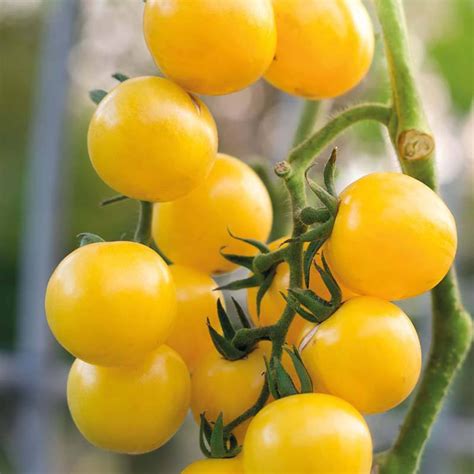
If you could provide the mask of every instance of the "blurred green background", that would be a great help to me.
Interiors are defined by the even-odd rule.
[[[189,419],[178,435],[160,451],[139,457],[115,455],[97,450],[83,440],[68,417],[64,396],[68,357],[44,330],[43,308],[38,296],[44,288],[44,273],[77,245],[76,234],[88,230],[111,240],[133,230],[136,208],[130,201],[101,209],[97,203],[114,194],[94,173],[87,156],[86,137],[88,122],[94,107],[87,95],[88,89],[110,89],[115,83],[110,74],[119,71],[132,76],[157,73],[145,46],[141,30],[142,1],[133,0],[0,0],[0,441],[0,472],[71,473],[178,473],[187,463],[199,457],[196,426]],[[457,219],[460,238],[457,264],[466,306],[474,310],[474,114],[472,104],[474,84],[474,3],[470,0],[410,0],[406,5],[413,58],[417,67],[420,89],[437,142],[439,173],[444,197]],[[205,98],[219,125],[220,149],[248,161],[264,159],[271,171],[271,163],[283,159],[290,145],[301,102],[276,91],[262,81],[243,91],[226,97]],[[455,384],[428,447],[421,471],[428,474],[474,473],[474,405],[473,363],[472,354]],[[340,155],[338,182],[339,189],[367,172],[398,167],[387,139],[377,125],[363,123],[338,140]],[[381,42],[378,34],[376,56],[370,74],[358,88],[340,99],[322,104],[322,121],[351,102],[389,99],[389,87]],[[379,450],[389,447],[407,404],[385,415],[368,417]],[[424,296],[402,303],[419,330],[426,354],[430,338],[429,298]],[[49,122],[48,106],[57,103],[61,133],[45,145],[45,136],[55,124]],[[57,174],[51,175],[46,164],[49,148],[57,157]],[[53,203],[47,201],[50,187],[54,186]],[[53,213],[41,215],[41,202]]]

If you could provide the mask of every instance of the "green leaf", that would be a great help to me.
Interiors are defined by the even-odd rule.
[[[86,233],[81,233],[77,235],[77,238],[79,238],[79,247],[82,247],[93,243],[104,242],[106,241],[103,238],[96,234],[90,233],[84,232]]]
[[[236,360],[240,359],[246,355],[246,352],[242,351],[238,349],[228,340],[217,332],[212,326],[208,319],[207,323],[209,332],[213,343],[217,350],[225,359],[230,360]]]
[[[232,291],[244,289],[259,286],[261,278],[255,275],[244,279],[234,281],[222,286],[215,288],[215,290],[228,290]]]
[[[273,360],[273,363],[275,371],[275,376],[278,393],[280,398],[288,396],[297,394],[298,392],[291,378],[284,368],[280,360],[276,356]]]
[[[233,338],[235,334],[234,328],[221,302],[220,297],[217,302],[217,312],[220,324],[223,331],[224,337],[229,340]]]
[[[253,327],[253,324],[250,318],[245,312],[236,299],[232,297],[231,299],[232,299],[234,305],[242,327],[244,328],[248,328],[249,329]]]
[[[314,240],[316,241],[311,242],[304,254],[303,263],[304,275],[304,279],[306,287],[309,287],[310,281],[311,266],[317,253],[324,243],[324,239]]]
[[[96,104],[98,105],[103,99],[107,94],[107,93],[105,90],[97,89],[89,92],[89,96],[92,101]]]
[[[257,292],[256,299],[256,305],[258,318],[260,316],[261,304],[261,302],[265,294],[270,287],[272,283],[276,273],[276,267],[272,267],[272,268],[266,275]]]
[[[333,148],[333,149],[330,157],[324,168],[324,180],[326,188],[330,195],[337,198],[337,194],[334,185],[336,166],[335,167],[337,156],[337,147]]]
[[[119,72],[115,72],[117,73],[112,74],[112,77],[120,82],[124,82],[129,79],[129,76],[126,75]]]
[[[228,230],[228,234],[229,232],[230,236],[237,240],[244,242],[256,248],[262,253],[269,253],[270,249],[263,243],[257,240],[239,237],[233,234],[229,228]]]
[[[242,266],[252,271],[253,269],[253,263],[254,257],[250,256],[246,256],[233,254],[227,254],[222,251],[224,247],[220,249],[220,253],[224,258],[234,264],[239,265],[237,266]]]
[[[288,354],[291,358],[297,374],[300,381],[301,389],[300,393],[309,393],[313,392],[313,386],[312,381],[305,367],[300,354],[295,346],[293,346],[293,350],[290,350],[287,348],[284,349]]]
[[[222,411],[215,422],[210,439],[210,443],[211,453],[213,457],[220,458],[225,457],[226,453],[226,449],[224,437],[224,429],[223,416]]]

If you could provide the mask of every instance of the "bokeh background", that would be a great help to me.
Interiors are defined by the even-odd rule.
[[[95,232],[110,240],[132,232],[137,211],[134,203],[126,202],[101,209],[97,203],[115,194],[94,173],[87,156],[86,135],[88,122],[94,108],[87,91],[98,88],[109,90],[114,84],[111,74],[118,71],[132,76],[158,73],[145,47],[141,29],[142,2],[138,0],[0,0],[0,473],[74,474],[179,473],[186,464],[200,457],[197,442],[197,427],[189,418],[177,436],[159,451],[138,457],[101,452],[88,444],[74,428],[65,404],[65,380],[71,359],[52,339],[44,325],[43,294],[48,275],[61,258],[78,245],[76,235],[84,231]],[[413,58],[418,70],[419,86],[437,142],[439,172],[444,196],[457,219],[460,238],[457,266],[467,308],[474,310],[474,139],[474,113],[472,105],[474,82],[474,3],[470,0],[409,0],[406,5]],[[262,81],[243,91],[226,97],[205,98],[218,123],[221,150],[271,170],[271,164],[286,157],[302,102],[276,91]],[[428,446],[421,470],[427,474],[474,473],[474,405],[473,361],[472,354],[457,379]],[[338,181],[339,188],[369,171],[398,168],[385,133],[375,124],[359,124],[338,141],[340,159]],[[389,86],[380,35],[377,35],[377,52],[370,74],[356,90],[337,100],[321,104],[321,122],[351,102],[389,99]],[[387,448],[395,435],[407,404],[384,415],[368,417],[378,450]],[[424,296],[402,303],[420,332],[424,353],[428,350],[430,335],[429,296]]]

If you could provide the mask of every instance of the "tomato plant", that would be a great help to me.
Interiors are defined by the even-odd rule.
[[[401,403],[412,391],[418,379],[421,368],[421,348],[417,333],[409,318],[395,304],[376,298],[363,296],[351,299],[345,303],[328,319],[318,326],[311,328],[300,348],[303,361],[313,381],[315,390],[331,394],[346,400],[363,413],[378,413],[386,411]]]
[[[276,32],[271,0],[227,0],[223,2],[212,0],[195,0],[191,1],[169,0],[165,2],[158,0],[150,0],[146,2],[144,14],[144,35],[150,51],[157,64],[166,75],[188,90],[199,94],[214,95],[231,93],[250,85],[262,76],[271,62],[275,53],[276,39]]]
[[[169,336],[176,317],[176,290],[167,266],[160,256],[144,245],[132,242],[99,242],[81,247],[70,254],[61,262],[52,275],[47,288],[45,302],[48,323],[57,340],[73,355],[87,362],[108,366],[133,364],[141,359]]]
[[[140,77],[125,81],[116,87],[100,102],[90,122],[88,134],[88,146],[90,158],[97,173],[107,184],[117,191],[133,198],[148,201],[168,201],[183,196],[200,184],[210,171],[215,158],[217,146],[217,133],[214,120],[206,106],[200,99],[191,95],[169,80],[157,77]]]
[[[89,126],[88,143],[91,162],[103,181],[122,194],[108,200],[108,204],[131,198],[139,201],[140,211],[133,242],[107,242],[93,234],[82,234],[81,247],[66,257],[52,274],[46,293],[46,309],[49,326],[60,343],[77,358],[71,369],[67,387],[69,409],[78,428],[93,445],[120,452],[143,453],[160,447],[177,431],[190,405],[199,427],[199,445],[206,458],[189,465],[183,473],[276,474],[369,473],[373,467],[380,474],[412,474],[417,471],[426,442],[450,384],[471,344],[471,322],[462,305],[453,267],[458,235],[453,217],[437,193],[438,184],[434,170],[434,138],[428,126],[410,64],[402,3],[398,0],[374,0],[375,13],[380,22],[393,92],[390,104],[363,104],[348,108],[314,131],[318,105],[313,101],[306,102],[289,156],[273,169],[286,190],[291,209],[292,233],[268,244],[275,196],[248,164],[218,151],[215,121],[202,101],[190,93],[225,94],[247,86],[262,76],[282,91],[314,99],[339,96],[358,84],[369,70],[374,48],[373,26],[360,0],[225,0],[168,1],[146,0],[143,32],[152,56],[168,78],[113,76],[122,82],[109,93],[94,90],[91,96],[98,106]],[[352,183],[339,196],[335,190],[336,149],[331,154],[319,183],[310,175],[314,159],[341,133],[357,122],[371,120],[385,127],[395,149],[403,173],[372,173]],[[399,404],[412,392],[421,372],[421,353],[418,335],[408,316],[390,301],[420,295],[432,290],[434,332],[431,351],[419,388],[395,443],[386,453],[372,453],[372,438],[361,413],[381,413]],[[236,300],[225,306],[223,291],[247,290],[247,311]],[[218,288],[211,276],[240,268],[246,271],[231,276]]]
[[[254,474],[295,473],[353,473],[370,474],[372,462],[372,443],[369,430],[362,416],[348,403],[338,398],[323,394],[303,394],[277,400],[261,410],[251,422],[245,440],[245,449],[243,453],[244,472]]]
[[[137,454],[153,450],[164,444],[178,429],[184,420],[190,401],[190,378],[185,364],[176,352],[163,344],[141,362],[131,367],[102,367],[89,364],[78,359],[74,362],[69,374],[67,389],[68,406],[75,423],[85,438],[98,447],[118,452]]]

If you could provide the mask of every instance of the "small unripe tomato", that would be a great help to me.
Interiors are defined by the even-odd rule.
[[[419,378],[421,367],[421,350],[418,335],[410,320],[402,310],[392,303],[374,297],[355,297],[346,302],[328,319],[306,334],[300,347],[301,355],[306,368],[313,382],[315,391],[328,393],[345,399],[361,412],[370,414],[384,412],[398,405],[411,393]]]
[[[265,379],[265,367],[264,356],[269,358],[271,351],[271,345],[267,342],[261,342],[258,347],[245,357],[235,361],[225,360],[218,352],[211,353],[200,361],[192,375],[192,384],[191,407],[196,422],[200,424],[200,414],[204,412],[208,421],[215,421],[222,411],[224,423],[228,423],[252,406],[258,398],[262,389]],[[233,432],[241,443],[243,441],[249,422],[247,421],[238,426]]]
[[[160,447],[174,435],[183,422],[189,407],[190,395],[190,377],[184,362],[177,353],[163,344],[137,366],[127,367],[102,367],[89,364],[78,359],[73,364],[69,374],[67,386],[67,399],[70,412],[78,429],[89,442],[100,448],[122,453],[139,454],[151,451]]]
[[[159,255],[148,247],[138,243],[121,241],[95,243],[76,249],[61,262],[52,274],[47,287],[45,305],[48,324],[59,343],[73,355],[89,363],[107,366],[134,364],[165,341],[170,333],[176,317],[176,291],[167,265]]]
[[[286,304],[280,292],[286,293],[289,286],[289,268],[287,263],[283,262],[278,265],[274,279],[261,301],[260,316],[257,315],[256,300],[258,287],[252,287],[247,290],[247,300],[248,310],[255,324],[261,326],[270,325],[276,323],[281,316],[285,308]],[[330,294],[319,273],[313,265],[310,272],[310,284],[309,288],[314,291],[317,295],[325,299],[330,299]],[[291,325],[287,334],[287,342],[290,344],[296,344],[305,323],[304,319],[296,315]],[[272,251],[278,249],[282,243],[286,241],[289,237],[282,237],[269,244],[269,247]],[[352,291],[340,284],[343,301],[355,295]],[[322,266],[321,255],[321,250],[316,254],[315,261],[318,265]]]
[[[264,74],[271,62],[275,52],[276,42],[276,30],[271,0],[194,0],[190,1],[170,0],[164,2],[160,0],[148,0],[145,5],[144,18],[144,34],[149,49],[156,63],[165,74],[186,89],[201,94],[212,95],[227,94],[241,89],[256,81]]]
[[[415,296],[431,289],[446,275],[454,260],[457,244],[456,226],[452,214],[438,195],[420,181],[400,173],[382,172],[368,175],[351,184],[341,193],[339,207],[332,234],[328,242],[326,256],[331,267],[342,282],[359,294],[379,297],[388,300],[397,300]]]
[[[336,397],[324,394],[299,394],[280,399],[266,406],[251,421],[245,439],[243,454],[244,470],[246,474],[264,474],[291,473],[300,474],[345,473],[370,474],[372,460],[372,444],[370,432],[362,416],[349,403]]]
[[[217,302],[219,298],[224,305],[223,293],[214,290],[217,286],[214,280],[207,274],[187,266],[179,265],[171,265],[170,270],[177,292],[177,313],[176,322],[166,343],[180,354],[188,366],[190,372],[194,369],[199,360],[208,353],[215,351],[207,326],[208,317],[214,329],[220,327],[217,312]]]
[[[88,138],[89,156],[96,171],[103,181],[118,192],[135,199],[147,201],[169,201],[185,195],[198,186],[210,172],[216,156],[217,148],[217,132],[214,120],[204,103],[199,99],[192,96],[171,81],[158,77],[140,77],[125,81],[113,89],[99,104],[89,125]]]
[[[241,456],[224,459],[205,459],[199,460],[186,467],[181,474],[243,474],[243,466]]]
[[[270,233],[272,222],[272,205],[267,191],[263,183],[257,175],[248,165],[237,159],[220,153],[208,178],[196,189],[185,197],[172,202],[155,205],[152,228],[153,237],[158,246],[175,263],[191,266],[208,273],[221,273],[233,270],[236,266],[222,257],[219,251],[225,246],[225,252],[251,256],[257,251],[251,246],[232,237],[229,231],[237,236],[265,241]]]
[[[341,95],[356,86],[366,74],[370,66],[374,50],[374,35],[370,18],[362,2],[358,0],[273,0],[277,30],[277,47],[275,57],[265,76],[266,80],[276,87],[290,94],[315,99],[329,98]]]

